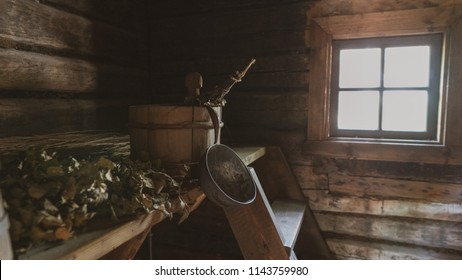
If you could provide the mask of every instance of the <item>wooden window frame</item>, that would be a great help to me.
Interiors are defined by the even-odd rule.
[[[462,102],[462,55],[460,51],[462,47],[462,5],[456,4],[443,7],[370,13],[358,15],[347,15],[313,18],[310,23],[311,33],[311,55],[307,139],[303,147],[304,155],[367,160],[372,160],[462,165],[462,109],[458,107]],[[332,41],[336,39],[348,39],[382,37],[429,34],[430,33],[443,33],[442,81],[440,86],[442,91],[441,98],[442,115],[439,140],[432,142],[409,141],[377,140],[364,140],[334,138],[329,136],[330,91],[332,56]]]
[[[377,139],[383,141],[388,141],[391,139],[400,140],[423,140],[432,143],[438,142],[439,137],[441,133],[438,125],[441,120],[440,115],[444,115],[444,111],[439,110],[440,92],[441,70],[442,42],[444,34],[440,33],[432,33],[420,35],[392,37],[365,38],[365,41],[355,40],[341,40],[333,41],[331,92],[330,94],[329,137],[366,138]],[[386,131],[381,129],[381,117],[382,108],[378,108],[380,113],[379,120],[379,130],[344,130],[337,128],[338,94],[339,90],[346,91],[355,91],[370,90],[379,92],[382,100],[383,92],[387,90],[424,90],[428,92],[427,120],[427,130],[422,132],[396,131]],[[383,84],[384,60],[384,51],[386,47],[407,46],[413,46],[416,45],[431,45],[430,59],[430,77],[429,84],[424,87],[387,87]],[[346,48],[351,49],[363,48],[364,45],[375,48],[381,48],[381,81],[379,86],[353,89],[349,88],[342,89],[339,85],[339,53],[337,50]],[[378,105],[382,107],[382,102]]]

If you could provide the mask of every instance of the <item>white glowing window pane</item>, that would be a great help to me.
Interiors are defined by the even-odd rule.
[[[427,131],[427,113],[428,95],[427,91],[384,91],[383,102],[383,108],[382,129],[389,131],[399,131],[422,132]]]
[[[427,87],[429,82],[430,52],[430,46],[413,46],[411,47],[400,47],[386,48],[385,51],[384,85],[387,87]]]
[[[381,52],[380,48],[373,48],[371,49],[346,49],[340,51],[339,76],[339,88],[368,88],[380,86]]]
[[[380,97],[378,91],[339,91],[338,112],[338,129],[355,130],[377,130],[379,121],[379,101]]]

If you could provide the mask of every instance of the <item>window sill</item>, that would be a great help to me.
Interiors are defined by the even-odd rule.
[[[445,146],[437,144],[394,143],[362,142],[331,140],[323,140],[319,141],[313,140],[306,140],[303,146],[303,152],[305,155],[326,157],[344,159],[371,160],[382,161],[407,162],[456,165],[462,165],[462,146]]]

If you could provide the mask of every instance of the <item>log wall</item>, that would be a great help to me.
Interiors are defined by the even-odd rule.
[[[119,128],[125,126],[127,117],[127,105],[147,95],[148,64],[145,59],[148,55],[146,13],[146,1],[142,0],[131,1],[125,0],[108,1],[32,0],[5,0],[0,2],[0,64],[2,69],[0,73],[0,137],[18,135],[28,135],[77,130]]]
[[[340,259],[462,259],[462,166],[382,161],[354,160],[314,157],[303,154],[302,147],[306,137],[306,131],[309,88],[310,52],[309,40],[310,30],[309,22],[311,16],[351,15],[364,13],[458,5],[461,1],[433,0],[396,1],[392,0],[358,1],[335,0],[309,1],[204,1],[199,4],[192,3],[177,5],[179,1],[171,1],[151,6],[151,14],[155,15],[151,23],[151,44],[156,46],[151,54],[152,73],[151,80],[155,85],[158,100],[169,98],[181,99],[184,94],[183,79],[186,72],[197,71],[203,74],[206,89],[225,79],[227,74],[242,67],[251,56],[258,60],[243,81],[232,89],[223,112],[225,142],[246,142],[265,143],[281,145],[290,164],[307,198],[333,254]]]

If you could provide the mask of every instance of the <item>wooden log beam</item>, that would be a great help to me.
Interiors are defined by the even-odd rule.
[[[315,213],[316,218],[322,231],[330,233],[340,234],[384,241],[402,243],[417,246],[423,246],[433,248],[444,248],[453,250],[462,251],[462,244],[461,240],[462,234],[462,228],[461,223],[426,221],[410,219],[380,218],[372,218],[371,216],[361,215],[322,213]]]
[[[90,0],[81,0],[77,1],[73,0],[41,0],[40,2],[46,5],[84,16],[90,19],[103,22],[131,32],[138,31],[145,23],[140,16],[147,9],[147,3],[144,1],[122,0],[115,1],[111,0],[100,0],[96,1]]]
[[[372,177],[394,179],[412,181],[422,181],[439,183],[462,184],[462,165],[432,164],[427,164],[415,162],[397,162],[374,160],[357,160],[325,158],[320,157],[315,159],[313,170],[314,174],[337,174],[341,176],[345,175],[357,177]]]
[[[348,195],[354,194],[355,196],[370,197],[379,197],[415,200],[430,202],[455,203],[461,203],[462,199],[462,184],[456,184],[436,183],[430,182],[420,181],[400,180],[387,178],[359,177],[335,175],[329,176],[329,188],[330,192]]]
[[[414,246],[410,246],[382,243],[374,241],[361,241],[344,238],[327,238],[327,242],[333,253],[336,255],[338,259],[345,259],[376,260],[455,260],[459,260],[462,256],[456,252],[452,252],[437,250],[426,248],[419,248]]]
[[[326,193],[326,191],[305,190],[304,193],[309,198],[311,210],[318,212],[343,213],[362,214],[371,215],[371,220],[375,218],[372,216],[387,217],[406,218],[426,220],[458,222],[462,221],[462,205],[459,203],[446,203],[428,202],[420,200],[415,201],[402,198],[398,199],[392,199],[373,197],[361,197],[351,196],[346,194],[340,195],[333,193]]]
[[[85,93],[93,92],[108,93],[146,92],[147,84],[147,73],[138,69],[98,63],[93,63],[85,60],[51,56],[29,52],[0,48],[0,65],[2,65],[2,70],[0,73],[0,89],[4,90],[19,91],[49,91],[62,92]]]
[[[313,20],[326,32],[333,35],[333,39],[346,39],[368,37],[376,37],[409,34],[409,35],[430,32],[443,31],[462,15],[462,5],[455,5],[450,8],[452,9],[436,7],[416,9],[367,13],[363,13],[356,15],[343,15],[317,18]],[[344,24],[348,21],[348,25]]]
[[[111,60],[122,61],[128,63],[140,65],[144,59],[138,53],[139,48],[138,42],[142,40],[135,35],[123,30],[121,30],[110,25],[91,20],[78,15],[59,10],[42,4],[37,1],[20,0],[0,1],[0,10],[3,11],[0,21],[0,38],[11,40],[23,44],[62,51],[72,54],[98,56],[110,58]]]

